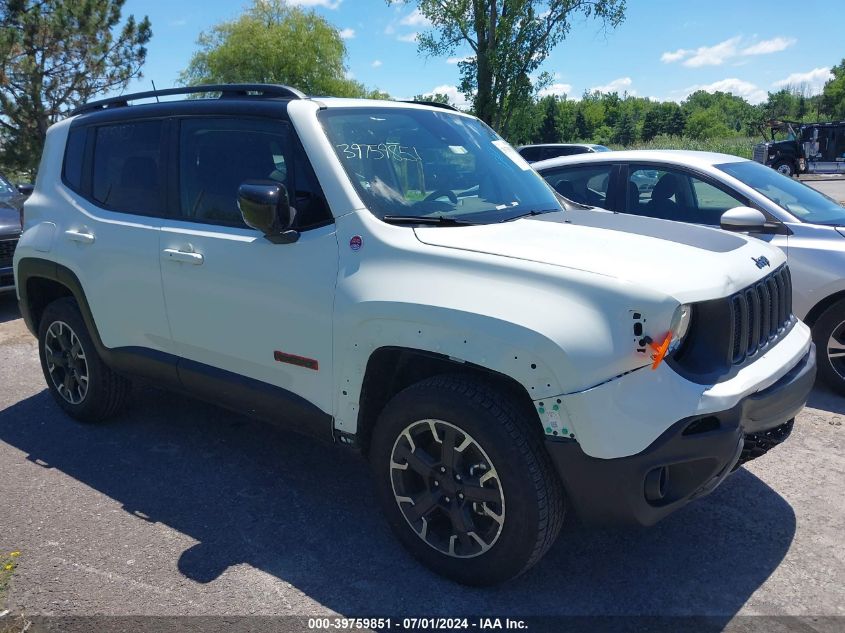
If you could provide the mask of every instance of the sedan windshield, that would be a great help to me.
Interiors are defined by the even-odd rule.
[[[802,222],[827,225],[845,225],[845,208],[818,191],[759,163],[748,161],[742,161],[716,165],[717,168],[739,180],[786,210]]]
[[[369,210],[379,218],[397,223],[397,218],[420,218],[428,224],[441,226],[501,222],[520,216],[563,209],[559,199],[541,177],[503,140],[488,127],[477,119],[447,112],[413,108],[343,108],[323,110],[319,115],[326,133],[349,178]]]

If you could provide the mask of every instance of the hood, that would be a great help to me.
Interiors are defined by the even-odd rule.
[[[16,235],[21,232],[20,217],[20,211],[10,206],[6,203],[0,201],[0,238],[10,235]]]
[[[430,227],[414,229],[418,239],[426,244],[520,259],[593,273],[644,286],[671,296],[681,302],[701,301],[727,296],[751,284],[771,272],[786,260],[781,251],[758,240],[715,229],[656,219],[592,210],[579,210],[548,214],[499,224],[461,227]],[[770,264],[759,269],[757,262],[763,255]]]

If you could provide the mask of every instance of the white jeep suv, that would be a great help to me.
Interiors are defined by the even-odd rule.
[[[786,439],[816,375],[810,330],[792,315],[790,276],[781,251],[744,236],[606,214],[576,214],[511,147],[478,119],[450,109],[409,103],[310,98],[283,86],[227,85],[158,91],[91,103],[49,130],[34,192],[25,207],[23,233],[14,258],[17,293],[26,324],[37,335],[44,375],[57,403],[74,418],[95,423],[119,412],[134,376],[360,450],[369,459],[382,507],[398,538],[427,566],[463,583],[488,584],[517,576],[539,560],[557,537],[566,508],[586,522],[651,524],[714,488],[738,465]],[[152,97],[202,91],[218,98],[139,103]]]

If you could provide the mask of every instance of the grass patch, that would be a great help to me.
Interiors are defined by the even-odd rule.
[[[752,159],[753,146],[762,140],[757,137],[747,137],[743,136],[726,138],[720,138],[700,140],[682,136],[659,135],[650,141],[636,143],[623,149],[640,149],[690,150],[714,152],[733,155],[748,159]],[[622,149],[614,145],[613,149]]]
[[[20,554],[20,551],[12,551],[12,552],[0,554],[0,612],[5,608],[6,594],[14,571],[17,566]]]
[[[18,564],[20,554],[19,550],[6,553],[0,553],[0,615],[6,611],[6,598],[13,574]],[[22,614],[16,615],[7,613],[0,617],[0,633],[21,633],[30,629],[30,623]]]

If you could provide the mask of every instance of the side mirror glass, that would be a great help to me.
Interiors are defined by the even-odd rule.
[[[720,225],[722,229],[737,232],[765,232],[767,228],[767,221],[765,215],[759,210],[748,207],[741,206],[728,210],[721,216]]]
[[[29,183],[20,183],[16,185],[18,192],[26,196],[31,195],[34,189],[34,185]]]
[[[245,181],[239,188],[237,202],[244,221],[250,227],[262,232],[268,240],[274,243],[288,243],[295,242],[299,236],[298,232],[290,228],[291,220],[291,211],[287,191],[283,185],[274,181],[265,180]]]

